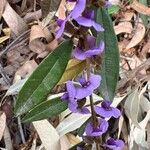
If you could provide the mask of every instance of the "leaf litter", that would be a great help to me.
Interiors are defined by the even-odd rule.
[[[23,124],[23,130],[18,130],[19,122],[14,121],[14,114],[10,111],[13,106],[15,101],[14,98],[22,86],[26,79],[31,74],[44,58],[58,46],[62,39],[60,40],[56,40],[53,35],[57,26],[53,21],[54,15],[58,16],[63,19],[65,18],[65,13],[66,9],[70,9],[74,6],[69,6],[64,7],[64,1],[62,0],[56,2],[52,0],[51,7],[48,0],[44,0],[41,4],[39,1],[31,0],[32,1],[26,0],[22,1],[18,0],[0,0],[0,21],[1,26],[0,33],[0,52],[1,62],[0,75],[1,108],[0,121],[0,144],[3,149],[37,149],[40,143],[41,147],[63,150],[77,144],[83,139],[78,139],[73,131],[80,127],[90,116],[79,116],[67,114],[62,120],[60,117],[50,118],[48,120],[39,121],[29,125]],[[139,1],[133,1],[133,3],[127,3],[122,0],[112,0],[113,5],[119,5],[120,8],[117,13],[113,14],[112,13],[114,29],[118,39],[118,44],[120,52],[120,77],[117,89],[117,93],[115,98],[114,105],[125,108],[125,112],[119,121],[119,132],[118,136],[123,138],[130,147],[135,147],[134,141],[137,146],[148,149],[150,145],[146,136],[148,133],[148,128],[150,116],[149,107],[150,109],[150,101],[148,85],[149,81],[150,53],[150,45],[149,26],[144,24],[140,14],[147,16],[150,20],[150,7],[143,4]],[[66,70],[58,85],[78,75],[85,67],[84,62],[78,62],[74,60],[70,60]],[[26,144],[23,144],[20,138],[20,134],[24,135],[26,140]],[[54,137],[50,136],[55,133]],[[6,122],[10,122],[9,126]]]

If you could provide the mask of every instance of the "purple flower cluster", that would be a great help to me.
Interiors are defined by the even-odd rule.
[[[66,83],[66,90],[65,94],[61,97],[62,101],[68,102],[67,103],[69,108],[71,112],[76,113],[86,114],[90,113],[90,111],[85,105],[86,101],[86,97],[91,96],[94,91],[100,86],[101,81],[101,77],[100,75],[96,75],[88,72],[88,73],[87,77],[81,75],[81,77],[76,81],[78,82],[68,81]],[[58,26],[60,27],[56,34],[56,38],[60,38],[62,35],[65,29],[66,23],[70,21],[75,21],[79,26],[80,27],[87,29],[92,27],[93,28],[98,32],[100,32],[104,31],[103,27],[94,20],[94,11],[92,10],[86,10],[86,8],[87,0],[65,0],[68,2],[75,2],[75,5],[73,10],[69,12],[65,20],[62,20],[58,19],[57,22]],[[94,105],[93,108],[95,110],[90,109],[94,112],[96,120],[96,125],[91,121],[86,125],[85,130],[86,136],[94,137],[98,137],[102,135],[107,132],[109,124],[106,120],[107,120],[112,117],[117,118],[121,115],[120,110],[111,106],[111,102],[109,100],[105,100],[98,106]],[[105,47],[104,41],[101,41],[97,47],[95,37],[94,37],[87,32],[87,33],[81,36],[85,38],[86,44],[82,43],[79,38],[78,42],[75,47],[73,51],[73,57],[74,57],[79,60],[84,60],[89,59],[94,56],[101,54],[104,51]],[[111,138],[107,140],[107,141],[103,146],[113,150],[115,149],[118,150],[123,148],[124,144],[122,140],[115,140]],[[109,5],[108,1],[105,5]],[[81,34],[83,33],[78,32]]]

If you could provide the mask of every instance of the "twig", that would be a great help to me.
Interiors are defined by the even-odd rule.
[[[26,31],[19,36],[11,43],[0,53],[0,58],[6,53],[7,53],[8,50],[17,42],[23,40],[21,39],[25,37],[24,36],[30,32],[30,30],[28,30]]]
[[[125,86],[127,82],[136,77],[136,74],[142,70],[146,68],[150,67],[150,59],[149,57],[146,61],[134,69],[130,71],[127,72],[126,77],[120,80],[118,85],[117,89],[119,89]]]

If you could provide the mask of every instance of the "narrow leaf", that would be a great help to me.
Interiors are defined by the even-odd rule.
[[[90,114],[85,115],[76,113],[74,113],[72,114],[66,118],[61,122],[60,123],[57,127],[56,129],[58,132],[60,136],[66,135],[65,134],[77,129],[85,122],[90,118]]]
[[[22,89],[19,93],[17,101],[16,100],[15,113],[16,115],[20,115],[27,112],[38,104],[44,101],[52,88],[58,83],[62,76],[64,72],[70,57],[73,45],[71,41],[69,40],[64,42],[58,47],[50,54],[49,54],[32,74],[24,85]]]
[[[30,122],[39,120],[43,119],[47,119],[47,118],[55,116],[59,114],[65,110],[67,109],[67,103],[64,102],[57,98],[55,99],[46,101],[42,103],[41,103],[34,108],[28,113],[24,116],[22,120],[24,121],[22,122]]]
[[[41,140],[43,145],[46,150],[59,150],[60,148],[60,142],[59,140],[60,138],[57,132],[53,126],[46,120],[43,120],[39,121],[33,122],[33,126],[34,126]]]
[[[140,126],[138,122],[138,115],[140,103],[139,92],[137,88],[136,90],[135,90],[130,94],[126,100],[124,107],[126,112],[128,116],[131,120],[134,125],[139,128],[140,128]]]
[[[104,40],[105,44],[105,48],[104,52],[102,56],[102,67],[100,73],[102,77],[102,82],[99,90],[103,98],[107,99],[112,101],[114,97],[119,74],[119,52],[117,43],[117,39],[113,28],[112,22],[106,10],[102,8],[98,8],[100,9],[97,9],[97,14],[96,19],[98,23],[102,24],[105,30],[104,32],[101,32],[97,34],[97,43],[98,45],[101,40]]]

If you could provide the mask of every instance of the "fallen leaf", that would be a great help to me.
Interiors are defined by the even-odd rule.
[[[5,8],[6,2],[6,0],[1,0],[0,5],[0,21],[2,16],[2,15]]]
[[[72,145],[76,145],[82,141],[80,140],[74,135],[70,133],[67,134],[68,139]]]
[[[40,120],[42,121],[37,121],[33,122],[33,125],[37,132],[46,150],[59,150],[60,148],[60,142],[59,140],[60,138],[57,132],[53,126],[46,120]]]
[[[135,0],[134,0],[132,4],[129,6],[138,12],[145,15],[150,15],[150,8],[142,4]]]
[[[74,113],[70,115],[61,122],[59,124],[56,128],[57,131],[60,136],[66,135],[65,134],[75,130],[81,126],[85,121],[89,119],[90,115],[90,114],[87,115],[83,114],[85,115],[81,114]]]
[[[67,136],[65,135],[60,138],[61,150],[67,150],[72,147],[71,146],[71,145],[69,141]]]
[[[40,10],[32,12],[25,13],[27,14],[24,16],[24,20],[25,19],[27,23],[34,21],[41,18],[42,16],[42,15],[41,8]]]
[[[7,150],[13,150],[12,142],[11,137],[8,126],[6,124],[4,134],[4,140],[5,146]]]
[[[129,49],[135,46],[141,42],[141,41],[144,37],[146,31],[145,27],[142,22],[141,19],[140,20],[136,27],[135,33],[128,45],[127,44],[126,49]]]
[[[28,75],[29,75],[36,69],[38,65],[37,64],[34,60],[30,60],[28,61],[21,67],[16,71],[14,78],[14,82],[15,82],[20,79],[24,78]]]
[[[0,112],[1,113],[0,116],[0,142],[1,140],[2,139],[5,128],[6,124],[6,116],[4,112]]]
[[[39,25],[36,25],[32,26],[30,34],[30,38],[29,47],[32,51],[39,54],[43,52],[44,50],[45,52],[46,46],[40,39],[41,38],[45,38],[45,35],[41,26]]]
[[[134,125],[139,128],[140,128],[140,126],[138,122],[138,115],[140,103],[139,93],[138,88],[134,90],[127,98],[125,102],[124,107],[126,113],[131,120]]]
[[[121,33],[131,33],[133,29],[132,24],[129,22],[122,22],[118,24],[119,25],[114,26],[115,34],[117,35]]]
[[[18,36],[24,32],[28,29],[27,25],[23,19],[15,12],[9,4],[7,1],[5,8],[5,9],[2,16],[3,16],[4,19],[13,32]]]

